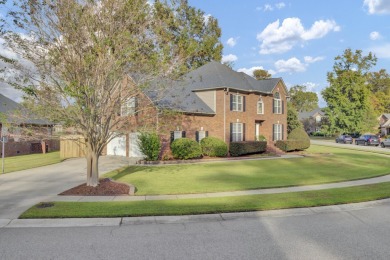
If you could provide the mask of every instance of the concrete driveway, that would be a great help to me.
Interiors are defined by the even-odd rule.
[[[37,203],[43,201],[49,201],[59,193],[86,182],[86,163],[85,158],[75,158],[66,160],[60,163],[32,169],[9,173],[0,175],[0,219],[15,219],[28,208]],[[99,160],[100,175],[120,167],[131,164],[128,158],[122,157],[106,156],[102,156]]]

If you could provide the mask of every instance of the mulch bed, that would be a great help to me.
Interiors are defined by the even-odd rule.
[[[82,196],[104,196],[125,195],[129,195],[130,188],[129,185],[122,183],[115,182],[108,178],[103,178],[105,179],[100,179],[99,184],[97,187],[93,187],[87,186],[84,184],[78,186],[65,191],[59,194],[59,195]]]

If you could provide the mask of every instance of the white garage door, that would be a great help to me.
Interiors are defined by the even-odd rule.
[[[120,136],[116,137],[109,142],[107,146],[107,155],[126,156],[126,136],[124,135],[122,136]]]
[[[139,133],[130,133],[129,136],[129,157],[144,157],[143,153],[140,151],[138,143],[138,137]]]

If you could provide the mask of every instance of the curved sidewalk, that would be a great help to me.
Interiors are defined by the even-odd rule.
[[[250,190],[239,191],[219,192],[213,193],[191,194],[165,195],[156,195],[134,196],[60,196],[52,197],[52,201],[63,201],[86,202],[123,201],[131,201],[154,200],[174,200],[179,199],[202,198],[213,198],[218,197],[239,196],[265,194],[270,194],[294,192],[320,190],[335,188],[341,188],[386,182],[390,182],[390,174],[384,176],[358,180],[342,182],[323,184],[278,188],[274,188]]]

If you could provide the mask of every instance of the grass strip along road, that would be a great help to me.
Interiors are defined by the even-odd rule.
[[[343,204],[360,202],[390,198],[390,182],[358,186],[354,187],[312,191],[286,193],[242,196],[199,199],[166,200],[152,201],[112,202],[64,202],[42,203],[34,206],[19,217],[25,219],[36,218],[94,218],[117,217],[151,216],[168,215],[183,215],[206,214],[228,212],[235,212],[256,211],[293,208],[310,207]]]

